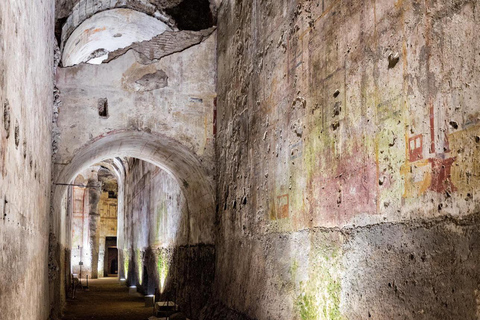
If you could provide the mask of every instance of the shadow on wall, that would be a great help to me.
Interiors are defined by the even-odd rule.
[[[214,259],[215,253],[214,246],[195,241],[195,235],[191,233],[191,226],[197,220],[196,213],[191,211],[186,199],[177,181],[164,171],[153,165],[137,159],[129,159],[129,171],[126,177],[125,210],[125,219],[123,253],[120,259],[123,265],[122,273],[127,275],[127,285],[137,287],[137,291],[145,295],[155,295],[158,301],[174,301],[187,314],[196,319],[200,310],[209,299],[214,276]]]
[[[198,319],[201,311],[211,297],[215,266],[215,252],[214,245],[181,246],[173,248],[162,248],[154,249],[150,247],[143,251],[126,250],[119,253],[124,264],[124,270],[128,270],[127,286],[136,286],[139,293],[146,295],[155,295],[155,301],[174,301],[185,314],[194,319]]]

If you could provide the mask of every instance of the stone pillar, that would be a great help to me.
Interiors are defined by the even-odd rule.
[[[100,229],[100,215],[98,210],[98,206],[102,189],[101,188],[101,184],[98,180],[98,170],[92,170],[89,176],[87,187],[88,187],[89,201],[89,221],[90,237],[91,259],[91,265],[92,269],[91,274],[91,278],[94,279],[98,278],[98,267],[99,251]]]

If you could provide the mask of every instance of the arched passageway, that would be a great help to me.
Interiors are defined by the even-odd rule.
[[[93,166],[103,165],[114,173],[119,182],[118,197],[118,270],[120,279],[125,279],[129,286],[136,286],[141,294],[157,294],[158,298],[164,297],[173,298],[184,308],[191,312],[205,304],[213,281],[214,265],[214,240],[213,236],[215,212],[212,182],[201,162],[187,149],[171,139],[164,136],[135,131],[125,131],[108,134],[97,139],[77,152],[76,156],[56,175],[53,197],[53,212],[57,228],[58,248],[57,257],[61,272],[62,278],[52,284],[56,299],[67,299],[71,266],[64,266],[71,251],[70,230],[71,216],[68,215],[67,185],[73,182],[78,174]],[[98,259],[98,253],[94,259]]]
[[[83,274],[95,277],[103,272],[101,258],[106,255],[105,234],[101,234],[103,217],[97,208],[102,202],[97,170],[88,168],[103,166],[115,175],[118,182],[117,220],[118,275],[122,282],[135,287],[141,293],[173,298],[191,314],[197,313],[206,303],[212,286],[214,270],[214,243],[215,195],[213,157],[214,153],[215,103],[214,51],[215,41],[214,24],[215,7],[208,0],[158,4],[141,1],[80,1],[71,7],[71,14],[57,30],[60,48],[56,78],[58,117],[54,118],[55,135],[53,141],[54,154],[50,253],[51,267],[59,269],[59,277],[50,285],[51,305],[58,315],[67,296],[71,273],[81,269],[68,266],[68,257],[72,257],[70,264],[87,262]],[[78,239],[72,240],[72,216],[68,188],[79,172],[90,176],[83,192],[88,195],[88,206],[82,214],[82,222],[87,218],[89,224],[82,223],[83,242],[80,247]],[[72,250],[73,241],[78,248]]]

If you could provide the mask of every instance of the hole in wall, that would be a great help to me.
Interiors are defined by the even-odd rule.
[[[7,215],[7,206],[8,202],[6,196],[4,198],[3,214],[3,220],[5,220]]]
[[[453,129],[458,129],[458,127],[459,127],[457,122],[453,121],[450,121],[449,123],[451,127],[455,128]]]
[[[100,117],[104,118],[108,118],[109,114],[108,113],[108,102],[107,98],[102,98],[98,100],[98,113]]]
[[[10,106],[8,101],[7,99],[4,103],[3,108],[3,116],[4,128],[6,132],[6,138],[8,139],[10,135],[10,125],[11,121],[10,116]]]
[[[16,148],[18,148],[20,141],[20,130],[18,121],[17,119],[15,125],[14,134],[15,144]]]
[[[393,53],[389,55],[388,60],[388,68],[391,69],[395,67],[399,61],[399,57],[400,58],[398,53],[393,54]]]

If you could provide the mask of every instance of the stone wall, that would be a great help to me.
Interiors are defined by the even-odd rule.
[[[0,1],[0,106],[2,110],[0,118],[0,246],[1,250],[0,263],[0,307],[2,319],[47,319],[50,311],[48,300],[48,282],[55,273],[57,267],[48,256],[51,170],[51,131],[53,96],[53,48],[54,0],[48,0],[41,2],[25,0],[17,1]]]
[[[477,248],[480,174],[478,158],[480,144],[479,99],[479,39],[475,34],[480,18],[476,1],[290,1],[224,0],[219,10],[218,27],[218,132],[216,137],[218,225],[215,295],[219,299],[212,306],[234,309],[227,318],[288,319],[391,319],[404,318],[427,319],[473,319],[478,317],[479,257]]]
[[[129,163],[129,170],[125,182],[125,205],[124,230],[119,230],[124,236],[123,246],[118,249],[121,250],[119,268],[123,268],[123,274],[127,275],[127,284],[137,286],[138,291],[144,294],[157,294],[157,299],[175,301],[185,313],[197,318],[199,312],[209,299],[214,275],[214,246],[197,241],[201,237],[194,234],[197,230],[190,227],[202,218],[198,216],[201,212],[189,209],[194,206],[188,205],[178,183],[171,175],[152,164],[132,158]]]

